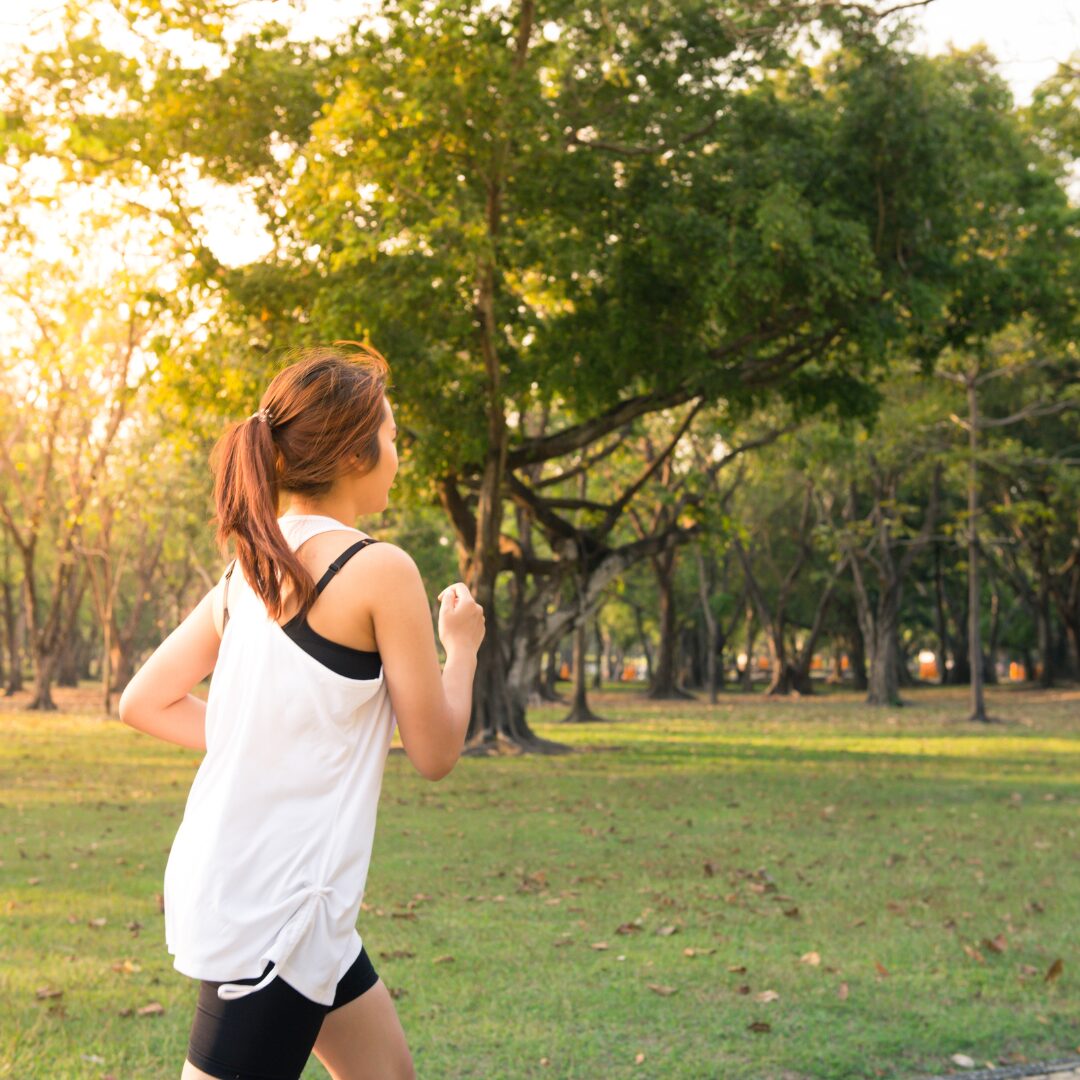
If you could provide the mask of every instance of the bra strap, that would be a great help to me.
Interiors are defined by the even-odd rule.
[[[373,543],[378,542],[375,538],[365,537],[352,545],[339,555],[330,565],[322,577],[316,585],[316,595],[320,594],[332,578],[356,552]]]

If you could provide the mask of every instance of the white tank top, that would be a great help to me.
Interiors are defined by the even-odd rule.
[[[209,691],[206,713],[207,752],[195,776],[165,871],[164,902],[166,943],[177,970],[193,978],[226,983],[217,989],[220,999],[247,996],[279,976],[310,1000],[332,1005],[337,983],[360,954],[362,942],[355,926],[368,872],[382,775],[396,722],[381,668],[377,678],[357,679],[336,672],[305,651],[274,621],[241,572],[234,572],[229,581],[227,621]],[[277,519],[292,549],[318,533],[350,527],[320,515],[290,515]],[[256,985],[229,985],[228,980],[260,977],[269,962],[273,966]]]

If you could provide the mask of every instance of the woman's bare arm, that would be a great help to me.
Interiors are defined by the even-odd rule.
[[[199,603],[178,627],[169,635],[135,674],[122,693],[118,707],[120,719],[131,727],[172,743],[198,750],[206,750],[205,731],[206,702],[190,693],[191,689],[208,676],[216,664],[220,642],[215,606],[219,606],[220,581]]]
[[[405,551],[389,543],[381,543],[368,549],[375,558],[369,577],[373,590],[372,610],[377,644],[402,743],[410,762],[426,779],[437,780],[450,773],[462,750],[472,708],[472,689],[476,666],[476,654],[468,649],[448,648],[445,666],[440,670],[427,593],[416,563]]]

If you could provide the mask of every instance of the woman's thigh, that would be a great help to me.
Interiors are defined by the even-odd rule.
[[[324,1018],[313,1051],[335,1080],[414,1080],[415,1073],[404,1033],[388,990],[380,979],[362,995],[327,1013]]]

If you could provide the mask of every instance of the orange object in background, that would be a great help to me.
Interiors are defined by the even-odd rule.
[[[770,663],[768,657],[764,656],[760,656],[758,659],[758,668],[762,671],[766,671],[770,669]]]
[[[625,664],[621,677],[623,681],[634,681],[637,677],[637,672],[635,666],[632,664]]]
[[[848,655],[845,653],[841,655],[840,667],[841,671],[846,672],[850,667],[850,663]]]
[[[940,677],[935,659],[927,662],[920,661],[919,666],[919,679],[926,680],[938,681]]]
[[[1023,681],[1024,677],[1024,671],[1022,665],[1015,661],[1009,663],[1009,669],[1008,676],[1011,681]]]
[[[569,680],[570,676],[570,669],[568,664],[564,662],[561,666],[559,676],[560,679],[565,680]]]

